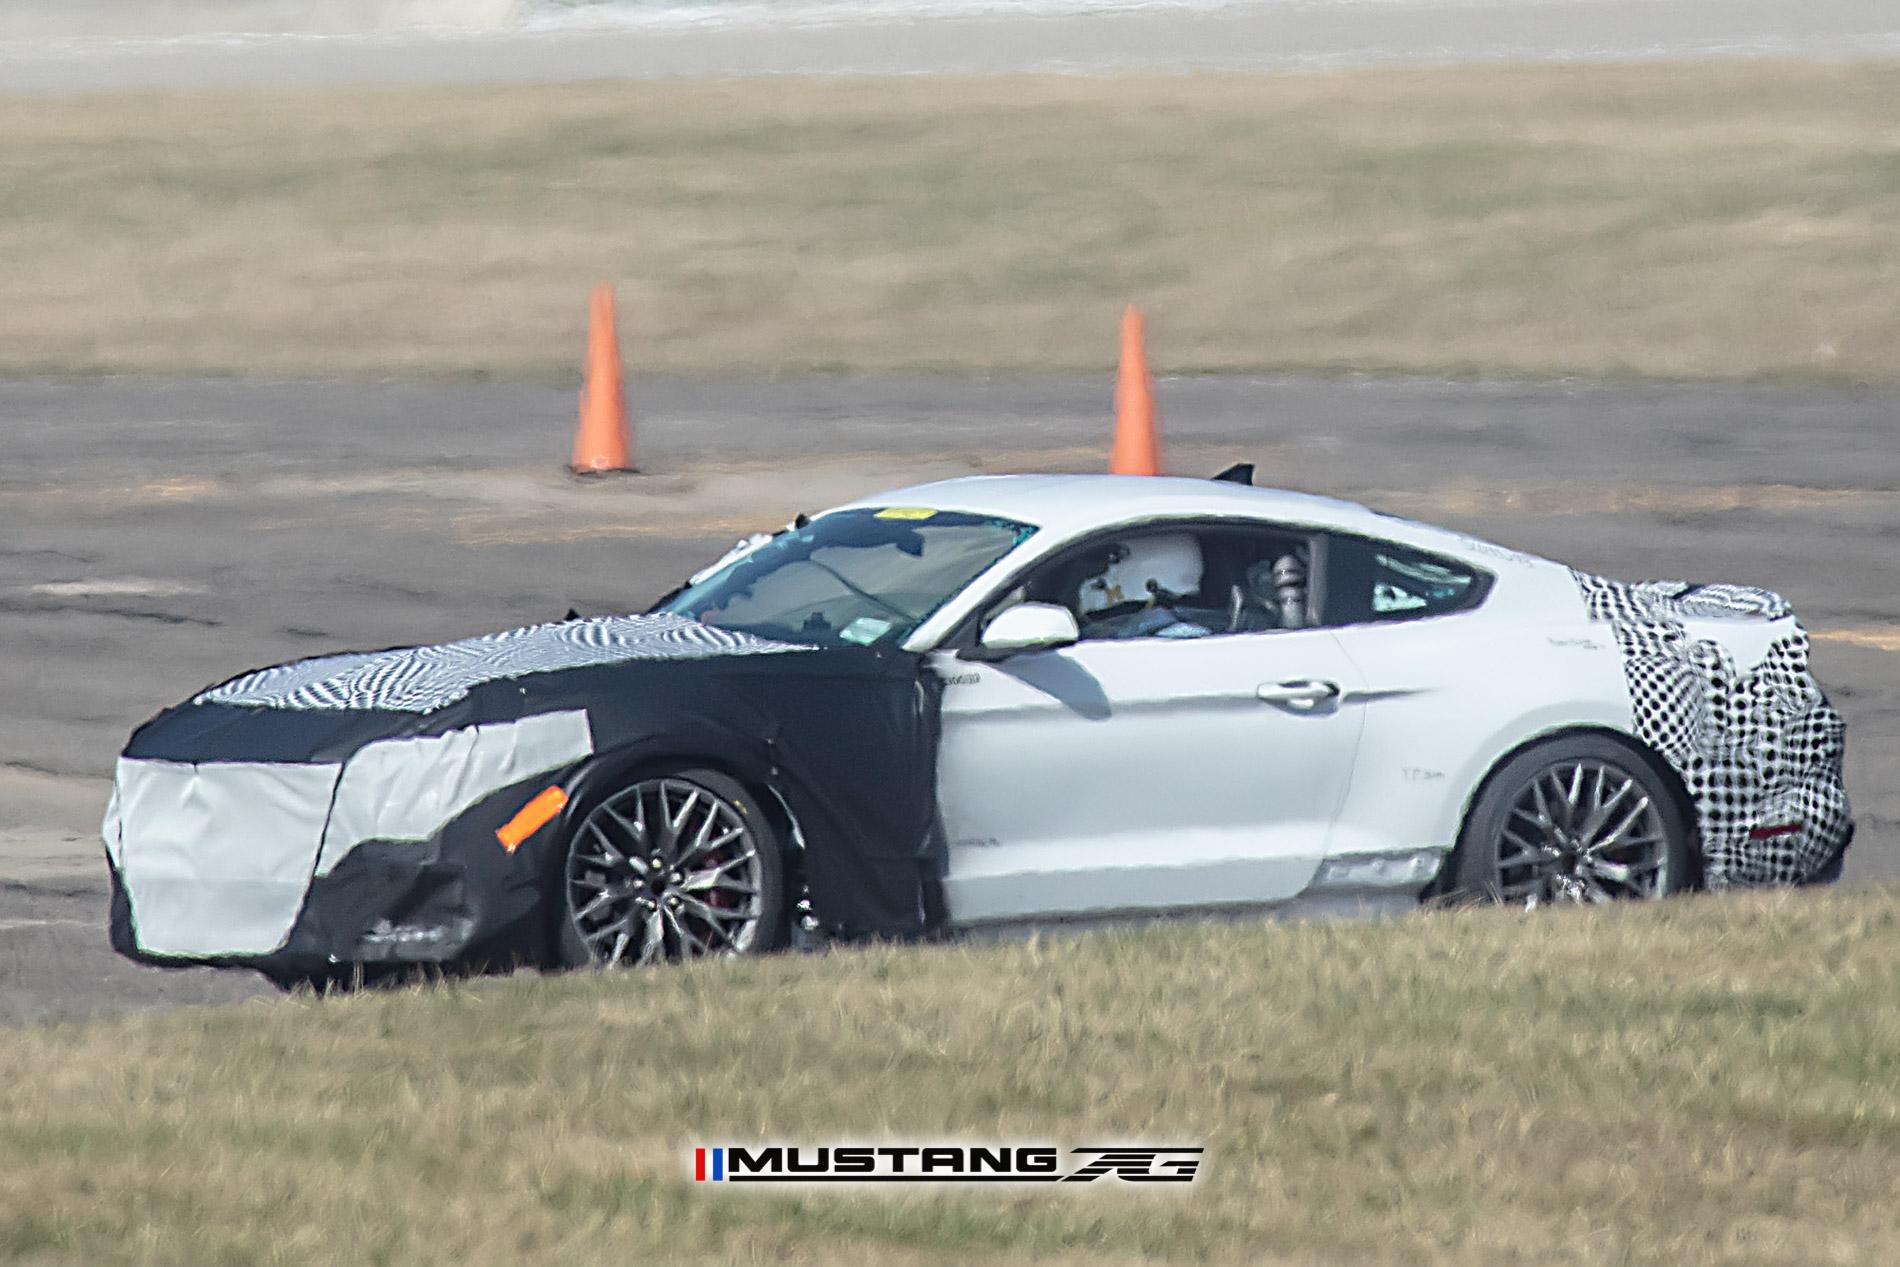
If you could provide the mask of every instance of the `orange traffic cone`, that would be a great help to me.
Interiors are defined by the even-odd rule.
[[[1124,312],[1119,370],[1115,396],[1117,419],[1109,470],[1111,474],[1156,475],[1160,473],[1159,446],[1152,392],[1152,383],[1146,360],[1143,319],[1139,310],[1131,305]]]
[[[584,385],[580,398],[580,416],[570,469],[579,475],[634,471],[627,415],[625,409],[612,286],[602,282],[592,295]]]

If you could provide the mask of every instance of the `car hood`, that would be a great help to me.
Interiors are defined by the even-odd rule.
[[[530,626],[444,643],[327,655],[253,670],[219,684],[160,714],[134,732],[124,756],[200,763],[238,761],[301,762],[343,760],[370,741],[437,735],[469,726],[507,722],[562,709],[587,709],[599,733],[603,704],[609,712],[637,707],[651,726],[654,712],[703,711],[711,706],[704,696],[726,678],[771,675],[781,663],[798,662],[831,673],[879,672],[871,660],[711,627],[675,614],[587,618]]]
[[[366,710],[427,713],[455,704],[481,684],[559,670],[635,661],[699,660],[707,657],[794,653],[814,648],[716,628],[676,614],[596,617],[529,626],[448,643],[318,657],[253,671],[202,692],[191,702],[309,710]]]

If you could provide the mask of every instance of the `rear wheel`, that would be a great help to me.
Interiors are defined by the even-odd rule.
[[[783,921],[783,867],[777,835],[748,792],[730,777],[705,768],[647,775],[604,797],[578,819],[564,850],[557,949],[562,965],[612,967],[762,952],[777,945]]]
[[[1570,736],[1540,744],[1509,760],[1486,784],[1466,823],[1457,848],[1451,895],[1526,906],[1661,898],[1694,886],[1694,855],[1685,816],[1667,781],[1648,760],[1626,746],[1600,735]]]

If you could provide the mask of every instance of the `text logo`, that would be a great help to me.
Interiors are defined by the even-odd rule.
[[[884,1145],[764,1146],[722,1145],[695,1147],[693,1167],[695,1181],[734,1183],[1091,1183],[1102,1178],[1132,1183],[1191,1183],[1197,1175],[1203,1149],[1199,1146],[1086,1146],[1064,1149],[1052,1146]]]

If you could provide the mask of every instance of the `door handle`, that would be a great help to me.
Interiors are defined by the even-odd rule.
[[[1330,681],[1303,679],[1259,685],[1255,694],[1261,701],[1310,711],[1337,699],[1341,693],[1338,684]]]

